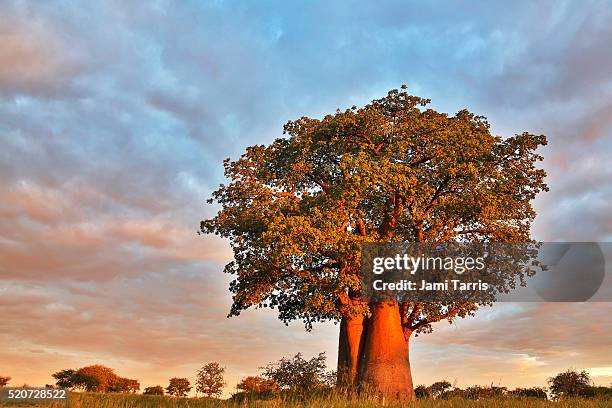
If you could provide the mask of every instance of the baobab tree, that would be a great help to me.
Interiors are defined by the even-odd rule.
[[[546,144],[546,136],[523,133],[506,139],[493,135],[485,118],[463,109],[453,116],[426,108],[429,100],[410,95],[402,88],[361,108],[356,107],[317,119],[303,117],[284,125],[284,136],[267,145],[250,146],[238,160],[224,160],[225,174],[229,181],[217,188],[209,202],[218,203],[221,209],[214,218],[202,221],[200,231],[230,238],[235,260],[226,265],[225,272],[236,276],[230,285],[233,301],[230,317],[250,307],[277,309],[279,318],[285,322],[300,318],[308,331],[316,321],[339,320],[338,384],[342,386],[373,390],[389,398],[414,399],[414,394],[409,361],[409,341],[413,335],[431,332],[434,322],[472,315],[484,303],[466,301],[445,303],[408,301],[372,303],[363,298],[360,278],[361,244],[368,242],[529,242],[530,226],[535,216],[531,203],[538,193],[548,189],[544,182],[545,172],[535,166],[542,157],[536,153],[538,147]]]

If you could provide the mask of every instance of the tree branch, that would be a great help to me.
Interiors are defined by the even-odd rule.
[[[298,197],[292,192],[272,192],[272,195],[275,197],[286,197],[291,198],[297,202],[301,202],[301,199]]]
[[[393,228],[396,226],[398,218],[402,211],[404,206],[404,201],[400,195],[398,191],[394,191],[393,196],[387,200],[386,208],[382,223],[379,228],[379,235],[384,238],[389,238],[393,235],[392,232]]]
[[[422,303],[417,303],[412,310],[407,320],[408,320],[407,323],[411,325],[415,320],[419,312],[422,307]]]
[[[364,221],[363,220],[361,217],[357,217],[357,229],[360,234],[362,237],[366,237],[367,235],[367,233]]]
[[[416,160],[416,157],[408,163],[408,166],[412,168],[424,163],[425,163],[433,158],[432,156],[422,156],[420,159]]]
[[[422,218],[426,218],[433,207],[436,203],[439,198],[442,194],[442,192],[443,188],[447,185],[450,180],[450,176],[447,176],[438,187],[436,190],[429,203],[424,209],[424,210]]]
[[[465,301],[458,306],[452,309],[450,309],[445,313],[431,320],[426,319],[416,324],[410,326],[410,330],[414,331],[429,324],[437,322],[444,319],[450,318],[456,315],[464,307],[469,303],[469,301]]]

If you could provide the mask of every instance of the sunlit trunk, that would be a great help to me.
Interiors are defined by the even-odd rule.
[[[356,387],[356,382],[359,370],[358,364],[364,341],[364,325],[366,320],[362,314],[354,317],[343,317],[340,325],[340,329],[338,353],[338,386],[345,390],[352,390]]]
[[[373,392],[388,399],[411,400],[415,399],[410,367],[408,347],[408,343],[404,336],[399,310],[399,306],[397,302],[371,304],[371,317],[367,319],[365,340],[363,344],[363,351],[358,364],[358,373],[357,382],[360,388],[369,392]]]

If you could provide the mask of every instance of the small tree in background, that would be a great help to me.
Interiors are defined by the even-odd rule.
[[[452,384],[446,380],[442,380],[434,383],[428,387],[428,393],[431,397],[435,398],[439,398],[441,396],[450,389],[452,388]]]
[[[0,387],[2,387],[6,386],[11,379],[11,377],[5,376],[7,377],[0,376]]]
[[[445,380],[435,382],[429,386],[421,385],[415,387],[415,393],[416,397],[420,399],[429,398],[445,398],[450,391],[452,387],[453,387],[451,383]]]
[[[164,395],[164,390],[162,386],[158,385],[159,386],[154,386],[146,387],[144,390],[143,394],[146,395]]]
[[[92,392],[107,392],[117,377],[113,369],[102,365],[91,365],[78,369],[75,373],[73,380],[75,384],[79,385],[87,391]]]
[[[76,389],[92,392],[111,392],[134,393],[140,390],[140,385],[137,380],[121,377],[116,374],[113,369],[102,365],[93,365],[84,367],[77,370],[69,369],[59,371],[51,375],[56,379],[56,385],[63,388]]]
[[[225,385],[223,374],[224,374],[225,370],[218,362],[212,362],[205,365],[197,371],[196,386],[196,392],[200,392],[209,397],[218,397],[220,396]]]
[[[56,386],[61,388],[65,388],[72,389],[77,387],[73,382],[75,373],[75,370],[71,369],[65,369],[52,374],[52,376],[56,381]]]
[[[430,397],[429,392],[429,388],[422,384],[414,388],[416,398],[421,399],[428,398]]]
[[[325,353],[321,353],[316,357],[307,360],[303,358],[301,353],[297,353],[293,358],[283,358],[276,363],[271,363],[264,367],[263,377],[267,378],[277,384],[282,388],[298,392],[308,392],[313,390],[328,387],[329,375],[326,371],[326,358]]]
[[[591,387],[591,380],[589,374],[584,370],[580,372],[572,369],[568,370],[548,379],[548,381],[553,398],[557,399],[566,397],[587,396]]]
[[[135,393],[140,390],[140,384],[137,380],[121,377],[116,377],[111,383],[108,389],[109,392],[130,393]]]
[[[192,388],[190,382],[187,378],[180,378],[174,377],[169,380],[169,384],[166,390],[168,394],[178,397],[185,397]]]

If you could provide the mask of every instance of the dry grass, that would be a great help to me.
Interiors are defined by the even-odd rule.
[[[609,408],[611,405],[610,401],[587,399],[574,399],[557,402],[546,401],[531,399],[492,399],[475,401],[471,400],[423,400],[412,404],[390,403],[385,404],[381,401],[373,399],[352,399],[336,395],[318,396],[306,399],[296,398],[281,400],[253,401],[237,402],[229,400],[218,400],[202,398],[174,398],[163,396],[130,395],[118,394],[72,393],[67,404],[54,404],[36,405],[41,407],[66,408],[190,408],[239,408],[243,407],[264,408],[298,407],[319,408],[355,408],[360,407],[371,408],[383,406],[394,408],[404,407],[427,408],[460,408],[467,407],[490,408],[541,407],[570,408]],[[5,405],[9,407],[18,405]]]

